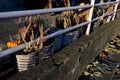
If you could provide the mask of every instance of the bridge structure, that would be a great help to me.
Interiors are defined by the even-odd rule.
[[[119,24],[120,26],[119,20],[119,16],[118,19],[115,19],[118,15],[120,8],[119,10],[119,5],[120,1],[118,0],[110,2],[95,4],[95,0],[91,0],[91,2],[89,5],[81,6],[66,7],[58,8],[47,9],[33,10],[21,11],[5,12],[1,12],[0,15],[0,19],[11,18],[17,17],[34,15],[50,13],[57,12],[75,10],[80,9],[89,8],[89,16],[87,21],[65,29],[59,30],[51,34],[45,36],[41,38],[40,36],[39,38],[32,41],[26,43],[29,43],[31,45],[35,43],[37,43],[38,40],[42,40],[41,41],[44,39],[49,41],[49,39],[56,37],[69,32],[80,28],[84,26],[85,25],[87,25],[87,28],[85,32],[85,35],[80,38],[77,39],[71,43],[66,47],[58,52],[52,56],[52,59],[47,59],[45,62],[41,63],[28,71],[22,72],[12,78],[13,79],[19,78],[29,80],[37,79],[44,80],[74,80],[77,76],[78,78],[78,74],[80,75],[87,65],[88,64],[94,59],[94,57],[98,55],[98,52],[102,50],[106,43],[116,35],[119,33],[120,29]],[[114,5],[114,10],[111,12],[105,13],[102,15],[95,18],[94,19],[93,14],[95,7],[101,6],[105,6],[106,5]],[[0,58],[1,58],[8,55],[14,54],[14,53],[23,49],[26,47],[26,44],[21,44],[17,46],[0,52]],[[108,17],[106,23],[97,29],[95,29],[91,34],[91,30],[92,22],[93,22],[105,17]],[[21,76],[22,74],[22,78]],[[36,74],[38,75],[35,75]]]

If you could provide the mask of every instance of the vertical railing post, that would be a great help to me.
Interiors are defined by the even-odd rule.
[[[89,15],[89,19],[87,20],[91,21],[92,19],[93,13],[94,8],[95,0],[91,0],[91,3],[92,7],[90,9]],[[86,35],[89,35],[90,32],[91,22],[88,24],[88,26],[86,31]]]
[[[116,15],[117,7],[118,9],[119,2],[117,2],[115,5],[114,12],[112,20],[114,20]],[[115,0],[118,1],[119,1],[120,0]]]

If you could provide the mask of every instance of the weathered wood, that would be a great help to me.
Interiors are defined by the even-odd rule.
[[[28,79],[35,80],[39,79],[44,80],[73,80],[77,77],[83,72],[85,68],[99,53],[105,47],[106,43],[110,40],[120,32],[120,26],[119,28],[120,22],[119,24],[120,19],[116,19],[116,20],[106,24],[97,29],[92,33],[88,36],[84,36],[81,38],[73,42],[63,49],[54,55],[53,55],[52,59],[48,59],[28,71],[27,71],[20,73],[17,74],[10,79],[8,80],[14,80],[19,78],[22,79]]]

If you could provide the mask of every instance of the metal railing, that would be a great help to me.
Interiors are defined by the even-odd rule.
[[[61,30],[55,32],[46,36],[45,36],[42,38],[38,37],[40,38],[36,39],[33,41],[27,42],[30,43],[32,46],[32,44],[37,42],[39,39],[43,39],[47,40],[49,39],[57,36],[68,32],[75,29],[79,28],[85,25],[88,25],[86,32],[86,35],[89,35],[90,31],[91,23],[103,17],[108,16],[113,14],[113,16],[112,20],[114,20],[115,16],[118,11],[120,11],[120,9],[118,9],[118,6],[120,2],[119,0],[115,0],[117,1],[103,3],[95,4],[95,0],[91,0],[91,4],[90,5],[80,6],[67,7],[57,8],[48,9],[32,10],[21,11],[7,12],[1,12],[0,15],[0,19],[9,18],[17,17],[26,16],[32,15],[43,14],[54,12],[59,12],[69,10],[74,10],[79,9],[90,8],[90,13],[88,21],[84,22],[74,26],[72,26],[68,28]],[[94,9],[94,7],[102,6],[107,5],[111,5],[109,4],[113,4],[115,5],[114,12],[104,14],[104,15],[94,18],[92,18]],[[5,56],[8,55],[12,54],[25,48],[26,45],[24,44],[20,44],[22,45],[19,45],[15,47],[5,50],[1,52],[0,53],[0,58]]]

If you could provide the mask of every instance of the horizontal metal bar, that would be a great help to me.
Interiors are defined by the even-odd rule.
[[[0,19],[7,18],[12,18],[16,17],[27,16],[34,15],[43,14],[55,12],[59,12],[69,10],[81,9],[86,8],[92,7],[92,5],[87,5],[83,6],[79,6],[67,7],[56,8],[46,9],[30,10],[18,11],[5,12],[1,12],[0,15]]]
[[[109,16],[109,15],[113,14],[113,12],[111,13],[102,15],[102,16],[97,17],[92,20],[92,22],[93,22],[103,17]]]
[[[45,38],[47,41],[49,39],[57,36],[68,32],[72,30],[76,29],[88,24],[89,23],[91,22],[89,21],[86,22],[73,26],[72,27],[61,30],[55,32],[51,34],[44,37],[42,38]],[[5,50],[1,52],[0,53],[0,58],[5,56],[8,55],[9,55],[16,52],[21,50],[25,48],[26,45],[24,44],[20,44],[22,45],[19,45],[15,47]],[[37,42],[39,39],[38,37],[37,39],[36,39],[33,41],[28,42],[28,44],[31,44],[32,46],[32,44]],[[40,39],[42,39],[41,37]]]
[[[116,10],[116,12],[115,13],[120,11],[120,9]]]
[[[89,8],[93,6],[100,6],[110,4],[114,4],[120,1],[115,1],[113,2],[108,2],[99,4],[91,5],[80,6],[66,7],[57,8],[47,9],[43,9],[31,10],[17,11],[5,12],[1,12],[0,15],[0,19],[7,18],[11,18],[24,16],[28,16],[32,15],[43,14],[55,12],[59,12],[63,11],[70,10],[80,9]]]
[[[73,26],[62,30],[60,30],[51,34],[46,36],[45,38],[48,39],[55,37],[59,35],[61,35],[68,32],[72,30],[74,30],[81,27],[90,23],[90,21],[86,21],[86,22]]]
[[[108,14],[104,14],[104,15],[93,19],[92,21],[88,21],[77,25],[73,26],[72,27],[61,30],[55,32],[51,34],[44,37],[43,38],[47,40],[51,38],[55,37],[59,35],[61,35],[70,31],[81,27],[90,23],[91,22],[93,22],[101,18],[102,17],[108,16],[114,13],[113,11],[112,13]],[[5,56],[8,55],[9,55],[16,52],[21,50],[25,48],[26,45],[24,44],[23,44],[16,46],[16,47],[5,50],[1,52],[0,53],[0,58]],[[28,44],[31,44],[32,46],[32,44],[37,42],[39,39],[40,38],[36,39],[33,41],[28,42]],[[117,11],[117,12],[120,11],[120,9],[118,10]]]
[[[100,3],[94,5],[95,7],[100,6],[108,5],[113,4],[119,3],[120,1],[112,1],[114,2],[110,2]]]
[[[68,7],[58,8],[48,9],[34,10],[21,11],[9,12],[4,12],[0,13],[0,18],[10,18],[15,17],[26,16],[30,15],[43,14],[47,13],[56,12],[68,10],[70,10],[82,8],[88,8],[93,6],[94,5],[88,5],[84,6],[80,6]],[[45,38],[47,41],[49,39],[57,36],[68,32],[75,29],[79,28],[90,23],[91,22],[92,22],[102,17],[104,16],[102,16],[97,18],[96,18],[91,21],[89,21],[79,24],[75,26],[73,26],[69,28],[62,30],[60,30],[56,32],[51,34],[44,37],[42,38]],[[26,45],[24,44],[23,44],[16,46],[16,47],[5,50],[1,52],[0,53],[0,58],[5,56],[8,55],[12,54],[25,48]],[[27,43],[30,44],[28,43],[32,44],[38,41],[39,39],[40,38],[36,39],[35,40],[31,42],[31,41]],[[115,2],[107,2],[110,4],[117,3]],[[105,4],[101,4],[101,5],[105,5],[108,3],[103,3]],[[103,15],[106,16],[108,16],[108,14]],[[95,6],[99,6],[97,4]]]
[[[93,19],[92,18],[92,22],[93,22],[103,17],[105,17],[113,14],[120,11],[120,9],[115,12],[112,12],[108,14],[105,14],[101,16],[97,17]]]

